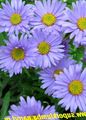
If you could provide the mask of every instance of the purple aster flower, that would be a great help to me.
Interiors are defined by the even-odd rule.
[[[31,41],[29,44],[31,45],[31,51],[35,51],[36,56],[35,65],[37,67],[45,68],[50,67],[51,67],[52,63],[54,65],[56,65],[56,61],[57,62],[63,58],[64,56],[64,46],[60,44],[61,42],[60,38],[59,37],[52,34],[47,34],[44,32],[40,30],[35,30],[33,34],[33,38],[32,36]]]
[[[34,97],[31,97],[31,99],[28,95],[27,100],[26,100],[22,97],[20,97],[20,100],[19,105],[15,106],[17,105],[12,105],[9,111],[9,115],[11,119],[13,115],[14,116],[18,116],[16,117],[20,116],[22,117],[27,116],[25,117],[30,116],[45,115],[50,114],[51,112],[51,114],[55,113],[55,106],[51,106],[49,105],[45,108],[41,105],[41,101],[36,101]],[[50,120],[52,120],[51,118]]]
[[[66,13],[65,17],[67,21],[59,23],[60,24],[64,27],[65,27],[64,31],[66,32],[64,33],[70,33],[70,39],[73,39],[74,37],[74,44],[77,46],[81,44],[81,45],[85,45],[84,44],[86,45],[86,2],[85,0],[80,0],[82,1],[77,1],[77,2],[72,4],[73,9],[71,11],[68,7],[66,10]]]
[[[77,64],[75,65],[71,65],[67,68],[64,68],[64,70],[62,74],[57,77],[55,83],[56,83],[54,87],[52,88],[55,90],[53,96],[53,97],[58,98],[60,98],[61,99],[58,104],[62,106],[63,108],[64,106],[66,111],[67,109],[68,111],[69,107],[71,112],[76,112],[76,111],[78,107],[80,111],[86,111],[86,67],[83,71],[82,69],[82,65],[81,64]]]
[[[34,27],[34,29],[36,28],[40,28],[44,29],[49,32],[50,30],[50,32],[55,30],[59,32],[60,31],[62,31],[62,28],[60,24],[59,26],[59,21],[62,22],[60,21],[64,21],[64,11],[66,4],[61,2],[62,1],[52,0],[43,0],[43,2],[39,1],[35,3],[35,7],[36,7],[34,12],[34,16],[31,21],[31,23]]]
[[[54,92],[53,87],[55,84],[56,77],[58,77],[62,72],[63,74],[63,69],[68,67],[70,65],[75,63],[75,61],[67,57],[64,58],[60,61],[58,61],[60,62],[55,65],[57,66],[51,66],[51,68],[49,68],[45,69],[40,72],[39,73],[40,77],[38,77],[42,80],[40,81],[44,84],[41,86],[41,88],[46,89],[45,92],[46,94],[50,95]]]
[[[6,4],[2,3],[2,9],[0,9],[0,26],[1,26],[3,27],[5,32],[9,32],[10,34],[14,32],[17,34],[19,33],[17,32],[27,32],[25,31],[30,29],[30,27],[29,23],[33,13],[32,12],[33,5],[25,5],[25,2],[22,2],[22,0],[11,0],[11,4],[7,1],[6,0]]]
[[[35,57],[32,53],[32,51],[30,49],[29,43],[26,36],[21,36],[21,37],[18,41],[18,37],[13,35],[9,37],[9,41],[5,40],[7,41],[5,41],[7,45],[5,46],[1,46],[0,49],[0,68],[5,71],[8,71],[10,74],[11,77],[13,74],[13,73],[17,74],[22,72],[22,68],[27,67],[25,68],[29,68],[29,66],[33,66],[34,62],[33,62]]]

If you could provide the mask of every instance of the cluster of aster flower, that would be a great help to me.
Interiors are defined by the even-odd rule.
[[[26,4],[21,0],[11,0],[10,4],[7,0],[6,3],[2,3],[2,7],[0,10],[0,32],[7,32],[9,39],[4,41],[5,42],[5,46],[0,46],[0,69],[4,71],[9,73],[10,77],[17,74],[22,73],[22,68],[26,68],[28,69],[29,67],[40,68],[41,70],[38,74],[40,75],[40,79],[42,83],[42,84],[41,88],[45,89],[45,94],[46,94],[50,95],[55,98],[60,98],[59,104],[66,110],[70,109],[71,112],[76,112],[76,111],[78,107],[80,111],[86,111],[86,69],[83,69],[81,64],[76,64],[76,61],[72,60],[70,55],[68,53],[68,43],[72,40],[73,40],[73,44],[77,47],[81,45],[85,46],[86,44],[86,0],[78,1],[77,2],[72,4],[72,9],[66,7],[66,4],[56,0],[48,0],[38,1],[34,4],[36,5]],[[30,98],[31,97],[27,97],[27,103],[22,96],[21,98],[20,96],[20,101],[19,106],[14,106],[16,105],[11,106],[11,110],[9,112],[10,116],[26,116],[33,115],[54,113],[55,112],[55,108],[49,106],[44,109],[41,105],[40,101],[37,102],[34,97]],[[67,32],[69,36],[69,39],[64,39]]]

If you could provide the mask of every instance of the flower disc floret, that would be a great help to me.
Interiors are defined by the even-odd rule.
[[[56,19],[55,15],[54,15],[51,13],[46,13],[48,14],[44,14],[42,18],[43,25],[44,24],[48,26],[51,26],[55,24],[56,23]]]
[[[54,74],[59,75],[64,72],[62,71],[64,70],[58,69],[54,71]]]
[[[48,43],[44,41],[43,41],[39,43],[38,46],[38,51],[43,55],[48,54],[50,50],[50,46],[49,43]]]
[[[78,19],[77,24],[80,30],[85,30],[86,28],[86,18],[84,17],[83,19],[82,17]]]
[[[13,25],[17,25],[21,23],[22,21],[21,15],[16,13],[12,14],[12,16],[10,18],[10,20]]]
[[[17,61],[22,60],[24,59],[25,55],[24,50],[21,48],[15,48],[11,51],[11,55],[13,59]]]
[[[69,87],[69,92],[74,95],[80,95],[83,91],[83,85],[81,81],[79,80],[72,80],[74,81],[70,82]]]

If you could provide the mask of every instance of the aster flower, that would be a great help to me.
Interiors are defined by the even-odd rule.
[[[61,25],[59,25],[59,21],[62,22],[60,21],[64,21],[64,11],[66,4],[61,2],[62,1],[52,0],[43,0],[43,2],[39,1],[35,3],[36,8],[35,9],[34,13],[34,17],[32,18],[31,23],[34,27],[34,29],[37,28],[42,28],[49,32],[50,30],[50,33],[53,29],[53,31],[56,30],[57,32],[62,31]]]
[[[29,22],[31,17],[33,13],[32,12],[33,5],[25,5],[25,2],[22,2],[22,0],[11,0],[11,4],[7,1],[6,0],[6,4],[2,3],[2,8],[0,10],[0,26],[2,26],[2,29],[3,27],[5,32],[9,32],[10,34],[14,32],[17,34],[19,33],[17,32],[27,32],[25,31],[30,29],[30,27]]]
[[[33,63],[34,56],[31,51],[30,48],[31,47],[27,44],[29,44],[26,36],[21,36],[21,37],[18,41],[18,37],[13,35],[9,37],[9,42],[8,40],[4,41],[6,42],[6,46],[1,46],[0,49],[0,68],[5,71],[7,71],[11,74],[9,75],[12,76],[14,74],[12,73],[17,74],[22,72],[22,68],[24,67],[29,68],[29,66],[33,66],[34,62]]]
[[[59,41],[62,41],[58,38],[59,37],[52,34],[47,34],[44,32],[40,30],[35,30],[33,34],[33,37],[31,38],[31,42],[29,43],[31,47],[31,51],[35,51],[36,56],[35,65],[37,67],[44,68],[51,67],[52,63],[54,65],[56,65],[56,61],[57,62],[64,57],[64,52],[63,54],[64,50],[63,48],[64,46],[60,44],[61,42]]]
[[[77,2],[72,4],[72,8],[73,8],[71,11],[68,7],[66,10],[66,16],[65,17],[67,21],[59,23],[60,24],[64,27],[64,32],[66,33],[70,33],[70,39],[73,39],[74,37],[74,44],[77,46],[81,44],[81,45],[85,45],[84,44],[86,45],[86,2],[85,0],[80,0],[82,1],[77,1]]]
[[[24,116],[28,117],[26,116],[32,116],[43,115],[50,114],[51,112],[51,114],[55,113],[55,106],[51,106],[49,105],[45,108],[41,105],[41,101],[36,101],[34,97],[31,97],[31,99],[28,95],[27,100],[26,100],[22,97],[20,97],[20,100],[19,105],[15,106],[17,105],[12,105],[9,111],[9,115],[11,119],[13,115],[14,116],[18,116],[16,117],[20,116],[24,117]],[[51,118],[50,120],[52,120]]]
[[[55,65],[57,66],[51,66],[51,68],[49,68],[45,69],[40,72],[39,73],[40,77],[38,77],[42,80],[40,81],[44,84],[41,86],[41,88],[46,89],[45,92],[46,94],[50,95],[54,92],[53,87],[55,85],[56,77],[58,77],[62,72],[63,74],[63,69],[68,67],[70,65],[75,63],[75,61],[67,57],[63,58],[63,59],[59,61],[60,62]]]
[[[58,98],[60,98],[61,99],[58,104],[62,106],[63,108],[64,106],[66,111],[67,109],[68,111],[69,107],[71,112],[76,112],[76,111],[78,107],[80,111],[86,111],[86,69],[82,70],[82,66],[81,64],[78,64],[74,65],[70,65],[69,68],[64,68],[64,70],[62,74],[57,78],[56,77],[56,82],[54,83],[56,83],[53,89],[55,90],[53,96],[53,97]]]

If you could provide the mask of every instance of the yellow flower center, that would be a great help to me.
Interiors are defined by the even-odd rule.
[[[44,42],[39,43],[38,47],[38,51],[43,55],[48,54],[50,50],[50,46],[47,42],[43,41]]]
[[[64,70],[58,69],[54,71],[54,75],[53,76],[54,80],[56,80],[56,75],[59,75],[64,72],[62,71]]]
[[[59,75],[64,72],[62,71],[64,70],[58,69],[54,71],[54,74]]]
[[[15,48],[11,51],[11,55],[13,59],[17,61],[22,60],[23,60],[25,56],[24,51],[22,48]]]
[[[69,87],[69,92],[74,95],[80,95],[83,91],[83,85],[81,81],[77,80],[72,80],[74,81],[70,82]]]
[[[56,23],[56,18],[53,14],[49,13],[45,14],[44,13],[44,17],[43,15],[42,20],[43,24],[48,25],[46,26],[50,26],[54,25],[55,21]]]
[[[86,28],[86,18],[81,17],[83,18],[79,18],[77,22],[77,25],[80,30],[85,30]]]
[[[11,15],[13,16],[10,17],[10,20],[13,25],[17,25],[21,23],[22,19],[20,14],[15,13]]]

